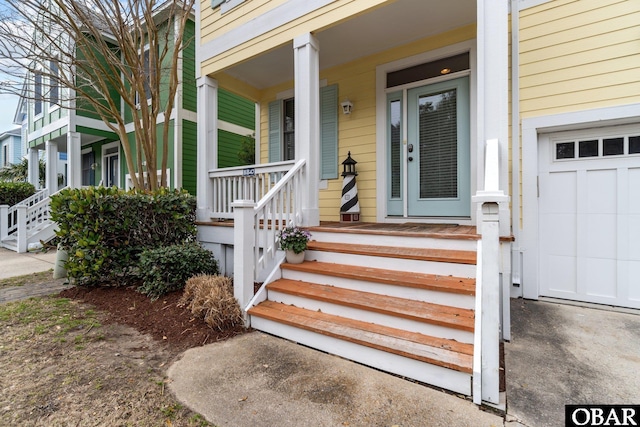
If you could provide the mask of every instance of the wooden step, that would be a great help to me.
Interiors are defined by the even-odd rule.
[[[459,278],[455,277],[405,271],[390,270],[367,267],[311,261],[306,261],[300,264],[292,264],[284,263],[280,266],[283,269],[357,280],[395,285],[400,286],[465,295],[475,296],[475,279]]]
[[[283,293],[349,307],[416,321],[470,332],[474,331],[474,314],[473,310],[447,306],[366,292],[351,290],[339,287],[282,279],[280,279],[267,285],[267,290]]]
[[[476,251],[469,251],[423,248],[407,248],[387,246],[367,245],[343,243],[338,243],[311,241],[308,244],[308,250],[373,256],[429,261],[455,263],[476,265]]]
[[[470,374],[472,370],[473,346],[452,340],[437,338],[418,333],[404,331],[397,329],[309,310],[270,301],[265,301],[250,309],[249,314],[287,325],[361,345],[419,361]]]

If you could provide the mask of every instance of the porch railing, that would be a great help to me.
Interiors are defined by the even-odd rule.
[[[477,405],[484,401],[494,404],[499,404],[499,351],[500,329],[500,270],[501,263],[499,202],[508,202],[508,197],[499,188],[499,141],[494,139],[486,141],[485,154],[485,172],[484,189],[473,196],[472,200],[479,204],[478,217],[478,227],[482,238],[478,243],[477,261],[473,372],[473,400]]]
[[[2,213],[2,223],[3,223],[0,239],[4,239],[16,233],[18,228],[18,206],[23,206],[30,207],[41,202],[42,200],[47,199],[48,201],[49,193],[49,189],[44,189],[38,191],[33,195],[10,207],[6,207],[6,213]]]
[[[241,307],[245,308],[254,295],[254,283],[262,269],[267,268],[275,262],[278,248],[278,233],[285,227],[300,224],[302,220],[301,197],[305,175],[305,160],[299,160],[289,169],[276,184],[268,190],[258,203],[251,199],[234,201],[231,205],[234,209],[234,293]]]
[[[295,164],[295,161],[284,161],[261,165],[256,165],[227,168],[220,170],[209,171],[209,176],[212,182],[213,192],[212,211],[211,218],[233,218],[232,203],[237,200],[251,200],[258,203],[285,175]]]

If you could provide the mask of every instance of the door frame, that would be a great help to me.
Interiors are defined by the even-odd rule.
[[[118,172],[116,178],[116,186],[121,189],[121,181],[120,177],[121,173],[120,150],[119,148],[120,144],[118,140],[114,142],[105,144],[101,146],[102,174],[101,172],[103,184],[106,186],[108,170],[108,164],[109,160],[108,158],[117,156],[118,160]],[[106,150],[114,147],[118,149],[117,153],[111,153],[107,155]]]
[[[538,202],[538,148],[543,138],[549,138],[549,134],[556,132],[637,123],[640,119],[640,103],[608,107],[522,119],[522,215],[519,221],[513,221],[514,224],[522,223],[520,241],[515,243],[518,259],[514,258],[514,269],[520,269],[522,292],[511,296],[521,296],[528,299],[538,299],[540,295],[539,270],[539,246],[538,235],[539,225]],[[514,214],[519,210],[513,209]]]
[[[376,67],[376,162],[377,166],[376,179],[377,222],[396,223],[406,222],[409,218],[413,222],[436,223],[452,223],[464,225],[476,225],[476,208],[471,207],[470,217],[389,217],[387,211],[387,191],[389,184],[387,169],[387,95],[391,93],[440,82],[465,76],[469,76],[470,150],[470,191],[473,195],[477,190],[477,183],[481,181],[478,176],[481,171],[477,164],[478,155],[477,132],[477,68],[476,39],[466,41],[436,49],[380,65]],[[386,78],[388,73],[424,63],[466,52],[469,52],[469,70],[386,89]],[[403,136],[401,162],[406,165],[407,157],[406,140]],[[403,111],[406,111],[406,95],[403,100]],[[405,193],[404,198],[405,208],[403,212],[407,212],[406,206],[407,200]],[[403,173],[406,181],[406,166]]]

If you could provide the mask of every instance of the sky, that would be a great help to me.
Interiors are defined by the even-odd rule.
[[[18,102],[18,98],[16,95],[0,94],[0,133],[10,130],[16,127],[18,127],[12,123],[14,118]]]

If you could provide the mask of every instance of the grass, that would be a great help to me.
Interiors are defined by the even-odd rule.
[[[80,313],[73,307],[74,303],[65,298],[31,298],[31,299],[7,303],[0,305],[0,321],[9,324],[28,324],[31,329],[31,333],[35,335],[42,335],[52,331],[59,341],[66,341],[66,337],[69,333],[82,330],[87,331],[101,326],[94,310],[86,310]],[[78,349],[82,349],[84,342],[83,337],[75,337],[74,342]]]
[[[25,275],[2,279],[0,279],[0,289],[11,287],[22,286],[30,284],[36,284],[45,282],[53,280],[53,269],[46,270],[48,271],[34,273]]]

